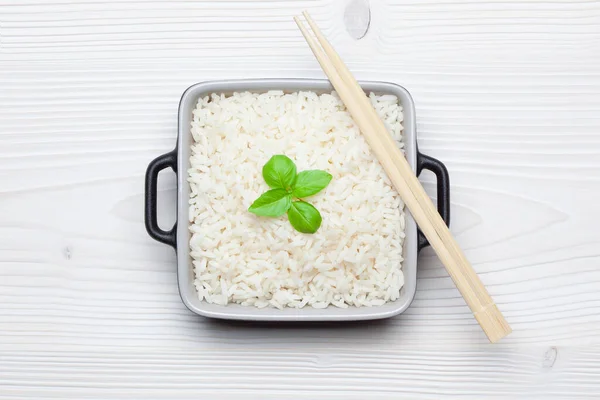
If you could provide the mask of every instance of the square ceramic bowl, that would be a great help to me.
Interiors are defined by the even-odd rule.
[[[175,248],[177,256],[177,269],[179,290],[184,303],[193,312],[208,317],[226,319],[264,321],[340,321],[381,319],[398,315],[408,308],[414,297],[416,289],[417,263],[418,252],[429,244],[419,231],[411,215],[407,211],[403,254],[405,259],[402,265],[405,281],[399,299],[380,306],[339,308],[332,306],[322,309],[307,307],[300,309],[291,308],[282,310],[271,308],[260,309],[236,304],[218,305],[200,301],[194,285],[194,274],[189,249],[190,235],[188,217],[188,205],[190,190],[187,180],[192,139],[191,132],[192,112],[196,106],[198,99],[212,93],[230,94],[237,91],[265,92],[269,90],[281,90],[288,92],[307,90],[320,93],[333,91],[328,80],[290,79],[255,79],[247,80],[213,81],[198,83],[188,88],[183,94],[179,106],[177,148],[153,160],[148,167],[146,174],[146,198],[145,221],[147,230],[151,237]],[[366,93],[392,94],[398,97],[403,108],[404,118],[403,140],[405,144],[405,154],[414,172],[418,175],[424,168],[432,171],[437,175],[438,199],[438,209],[445,221],[449,223],[449,186],[447,170],[441,162],[417,152],[414,103],[408,91],[399,85],[383,82],[360,82]],[[158,172],[170,166],[177,174],[177,223],[170,231],[164,231],[158,227],[156,211],[156,196]]]

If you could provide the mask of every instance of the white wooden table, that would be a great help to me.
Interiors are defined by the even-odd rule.
[[[347,1],[118,1],[0,0],[0,399],[86,398],[195,399],[320,399],[479,398],[600,398],[600,107],[600,4],[596,1],[371,0],[371,23],[367,35],[357,42],[348,34],[343,17]],[[177,295],[174,250],[150,240],[143,225],[143,175],[149,160],[175,146],[177,101],[185,88],[195,82],[218,78],[323,76],[290,17],[308,8],[359,78],[392,81],[407,86],[416,100],[420,149],[447,163],[452,181],[452,230],[515,331],[499,345],[488,344],[456,289],[430,250],[421,255],[417,298],[407,313],[386,322],[338,326],[252,326],[206,320],[187,311]],[[162,223],[168,227],[174,219],[175,177],[164,173],[160,202]],[[434,189],[431,175],[421,177],[428,189]]]

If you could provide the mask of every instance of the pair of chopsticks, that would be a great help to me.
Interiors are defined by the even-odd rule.
[[[402,153],[399,149],[361,87],[308,13],[302,12],[317,39],[318,44],[298,16],[294,19],[320,65],[355,121],[421,230],[444,265],[483,330],[491,342],[496,342],[510,333],[511,329],[455,240]]]

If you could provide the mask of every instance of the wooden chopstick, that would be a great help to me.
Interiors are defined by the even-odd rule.
[[[361,87],[308,13],[303,14],[320,44],[317,43],[298,17],[294,19],[317,60],[355,121],[417,223],[444,265],[490,341],[496,342],[510,333],[511,329],[450,232],[403,155],[396,145]]]

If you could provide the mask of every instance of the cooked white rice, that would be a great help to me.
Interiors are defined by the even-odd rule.
[[[405,222],[402,201],[340,100],[335,93],[318,95],[313,92],[284,93],[279,90],[262,94],[238,93],[228,96],[214,94],[200,99],[194,112],[191,132],[194,140],[189,172],[191,193],[189,213],[191,236],[190,244],[195,276],[195,285],[201,300],[217,304],[237,303],[259,307],[324,307],[375,306],[397,299],[404,282],[401,266]],[[313,235],[296,232],[285,216],[278,218],[259,217],[247,211],[252,202],[268,188],[262,176],[262,166],[275,154],[283,154],[295,161],[298,170],[321,169],[333,174],[333,178],[326,190],[306,199],[320,210],[324,221],[318,231]],[[399,147],[403,146],[401,139],[403,114],[397,98],[391,95],[378,96],[371,94],[370,98]]]

